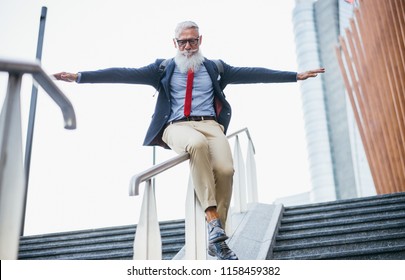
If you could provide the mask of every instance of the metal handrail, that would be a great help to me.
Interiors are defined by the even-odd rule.
[[[20,235],[24,224],[24,219],[27,191],[27,179],[25,175],[23,163],[21,117],[21,87],[23,74],[31,74],[36,82],[42,87],[60,108],[62,112],[66,129],[76,129],[76,116],[72,105],[59,88],[55,85],[50,77],[44,72],[39,63],[32,63],[22,62],[0,59],[0,71],[9,73],[7,91],[0,114],[0,188],[1,192],[0,201],[0,259],[17,259],[18,257]]]
[[[181,154],[161,163],[154,166],[138,174],[133,176],[131,180],[130,187],[129,195],[132,196],[136,195],[135,196],[139,195],[139,185],[143,182],[144,182],[165,171],[189,159],[191,156],[187,153],[183,153]]]
[[[152,184],[153,177],[189,159],[190,155],[186,152],[152,167],[132,177],[129,191],[130,195],[139,195],[139,187],[140,183],[145,182],[145,187],[138,225],[134,241],[134,253],[133,257],[135,260],[154,259],[158,260],[162,258],[162,245],[156,202],[155,189]],[[246,211],[248,202],[257,202],[257,190],[253,143],[247,128],[244,128],[227,136],[228,139],[235,136],[234,159],[234,166],[235,172],[233,186],[234,202],[233,213],[241,213]],[[196,197],[193,182],[190,176],[187,190],[185,218],[185,259],[207,259],[206,244],[207,240],[206,233],[206,224],[205,215],[200,203]],[[246,132],[248,139],[247,161],[244,162],[240,147],[239,136],[242,132]],[[233,227],[230,220],[226,225],[226,232],[231,233]],[[247,188],[247,183],[249,183],[249,188]],[[245,170],[247,174],[245,177]]]
[[[141,183],[151,179],[155,176],[189,159],[190,157],[186,151],[185,153],[181,154],[161,163],[154,166],[146,170],[135,175],[131,179],[130,183],[129,196],[135,196],[139,195],[139,186]],[[244,128],[239,130],[228,135],[227,136],[228,139],[234,137],[243,132],[246,132],[248,138],[252,145],[253,150],[255,154],[254,146],[248,128]]]
[[[47,75],[38,62],[21,62],[9,60],[0,59],[0,72],[8,72],[11,74],[31,74],[35,80],[47,93],[55,102],[60,108],[62,112],[64,120],[64,127],[67,129],[76,129],[76,118],[75,113],[73,107],[71,103],[66,97],[63,93],[56,85],[52,80],[49,75]]]
[[[229,134],[227,137],[229,139],[236,136],[241,133],[244,132],[245,132],[248,138],[248,139],[252,145],[253,151],[255,155],[255,148],[250,134],[248,128],[244,128],[242,129],[241,129],[232,133],[233,134]]]

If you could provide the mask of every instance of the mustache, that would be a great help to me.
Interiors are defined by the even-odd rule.
[[[198,50],[187,50],[179,51],[180,53],[181,54],[185,56],[190,56],[188,55],[196,53],[200,50],[196,49]]]

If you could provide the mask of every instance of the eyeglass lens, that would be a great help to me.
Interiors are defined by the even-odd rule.
[[[181,46],[181,47],[186,45],[188,41],[188,43],[192,46],[194,46],[198,43],[199,39],[200,38],[191,38],[193,39],[177,40],[178,45]]]

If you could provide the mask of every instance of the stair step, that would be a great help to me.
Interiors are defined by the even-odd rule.
[[[275,259],[295,258],[307,258],[311,255],[310,259],[315,258],[328,258],[333,255],[346,254],[341,256],[351,255],[355,255],[360,251],[367,251],[373,250],[373,251],[390,248],[405,248],[405,236],[400,238],[391,239],[385,240],[378,240],[364,241],[359,243],[349,244],[341,244],[343,245],[336,244],[320,247],[315,247],[298,249],[274,252],[273,255]]]
[[[60,256],[65,255],[84,254],[88,252],[104,252],[119,251],[125,249],[130,249],[133,253],[133,238],[132,240],[116,242],[110,242],[102,244],[86,244],[79,246],[69,246],[67,245],[59,247],[53,247],[38,249],[40,248],[33,248],[33,250],[26,250],[19,253],[19,259],[23,259],[36,257],[47,256]],[[168,240],[162,240],[163,251],[168,250],[174,247],[180,247],[184,245],[185,241],[184,237],[180,238]]]
[[[376,196],[350,199],[319,203],[313,204],[309,204],[298,206],[290,206],[285,208],[285,214],[286,216],[290,215],[303,214],[325,212],[325,211],[344,210],[367,207],[382,206],[389,204],[401,203],[405,203],[405,193],[396,193],[394,194],[380,195]]]
[[[292,223],[290,222],[286,223],[282,220],[279,230],[283,232],[285,231],[289,231],[306,229],[330,227],[343,225],[358,224],[371,223],[382,222],[392,220],[405,220],[405,209],[400,211],[390,213],[386,213],[386,212],[378,214],[356,215],[345,217],[330,218],[324,219],[303,221]]]
[[[276,254],[274,254],[272,259],[277,260],[329,260],[339,259],[342,260],[350,260],[348,259],[357,260],[362,260],[360,259],[369,260],[373,259],[392,260],[400,260],[405,259],[405,245],[396,246],[388,247],[386,246],[369,248],[353,250],[341,251],[326,252],[321,254],[317,252],[313,254],[302,255],[298,256],[288,256],[281,257]]]
[[[19,259],[65,259],[63,260],[76,259],[132,259],[133,253],[133,244],[136,228],[135,224],[129,226],[113,227],[94,230],[87,230],[59,233],[28,236],[23,236],[20,241]],[[185,236],[184,220],[169,221],[161,222],[160,225],[162,240],[162,255],[163,259],[171,259],[185,244]]]
[[[32,251],[51,250],[49,249],[55,250],[66,247],[73,248],[77,248],[94,245],[109,244],[113,246],[120,243],[129,242],[132,246],[134,239],[134,235],[124,235],[126,236],[97,238],[76,240],[62,241],[56,241],[44,244],[45,243],[36,243],[25,245],[20,247],[20,254],[27,252]],[[172,244],[184,240],[184,231],[182,232],[178,232],[178,234],[166,238],[162,237],[162,245]]]
[[[347,254],[344,256],[332,256],[326,259],[333,260],[405,260],[405,248],[401,247],[397,247],[395,248],[391,248],[388,251],[380,250],[362,252],[363,254]]]
[[[104,252],[110,250],[119,250],[129,248],[131,247],[133,242],[128,241],[126,242],[119,242],[103,244],[96,244],[80,246],[68,247],[62,247],[57,249],[53,248],[48,248],[40,250],[22,252],[19,254],[19,258],[22,259],[26,258],[27,256],[32,257],[46,256],[69,255],[69,254],[73,255],[78,253],[83,254],[87,252],[93,252],[102,251]]]
[[[128,226],[110,227],[106,228],[74,231],[58,233],[53,233],[36,235],[26,236],[21,237],[20,245],[25,245],[25,244],[42,242],[43,243],[51,242],[57,240],[75,240],[79,239],[88,238],[102,237],[107,235],[112,236],[117,235],[117,236],[121,235],[130,234],[135,235],[136,225],[130,225]],[[176,220],[172,222],[170,221],[160,222],[160,229],[162,234],[174,232],[179,228],[184,228],[184,220]]]
[[[300,238],[278,238],[275,247],[279,246],[288,245],[298,245],[304,243],[318,243],[322,244],[324,242],[328,242],[336,240],[350,240],[358,238],[373,238],[376,236],[384,236],[394,234],[405,234],[405,230],[397,227],[392,227],[390,228],[385,228],[360,232],[355,232],[343,233],[334,235],[314,236],[308,236]]]
[[[366,232],[370,231],[387,229],[391,228],[395,228],[401,232],[405,227],[405,222],[404,218],[399,220],[389,220],[385,222],[380,222],[374,223],[370,225],[366,224],[342,225],[341,226],[329,227],[320,229],[316,228],[300,230],[290,231],[279,231],[275,241],[290,239],[310,238],[312,237],[329,236],[338,235],[352,233]]]
[[[64,254],[53,254],[34,256],[30,256],[29,260],[36,260],[34,259],[43,260],[97,260],[129,260],[133,258],[133,250],[132,246],[129,248],[125,247],[118,250],[105,251],[88,251],[72,253]],[[167,248],[163,248],[162,253],[162,259],[167,260],[172,259],[181,249],[185,245],[180,243],[174,246]]]
[[[377,234],[365,236],[354,236],[350,238],[340,236],[325,240],[322,241],[309,239],[303,239],[299,242],[278,242],[276,246],[272,249],[275,252],[294,250],[298,250],[312,248],[317,248],[326,246],[341,245],[356,244],[364,242],[381,241],[386,240],[401,239],[405,239],[405,231],[402,233],[392,233],[376,235]]]
[[[103,234],[94,234],[90,236],[86,234],[73,236],[66,232],[66,235],[57,237],[49,237],[45,236],[40,238],[23,237],[20,241],[20,249],[23,250],[32,246],[45,247],[52,246],[55,244],[62,244],[70,245],[81,244],[98,243],[111,242],[125,240],[133,240],[135,236],[135,231],[134,230],[130,231],[123,231],[119,233],[115,232],[113,235],[105,233]],[[165,231],[161,231],[162,238],[169,238],[174,237],[180,235],[184,235],[185,231],[183,226]]]
[[[302,222],[310,221],[314,220],[318,221],[319,220],[341,218],[349,218],[353,219],[360,216],[369,215],[384,215],[401,214],[405,214],[405,203],[397,204],[380,206],[376,207],[365,207],[353,209],[345,210],[338,210],[325,212],[305,214],[293,215],[288,215],[287,211],[283,215],[282,224]]]
[[[405,207],[405,203],[400,203],[398,204],[387,205],[381,206],[373,206],[357,208],[349,209],[338,209],[327,211],[321,210],[318,212],[305,213],[295,214],[291,214],[287,208],[283,214],[283,219],[287,222],[293,222],[302,220],[306,220],[328,218],[343,217],[347,216],[356,215],[370,214],[386,212],[387,213],[398,211],[403,211]]]

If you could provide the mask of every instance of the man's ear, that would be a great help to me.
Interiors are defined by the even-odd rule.
[[[174,47],[177,48],[177,44],[176,39],[173,38]]]
[[[199,38],[199,45],[201,45],[202,41],[202,35],[200,35]]]

